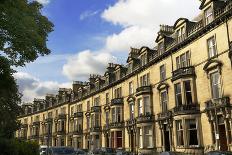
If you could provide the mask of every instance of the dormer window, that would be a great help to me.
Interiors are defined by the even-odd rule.
[[[163,54],[165,50],[164,49],[164,42],[163,41],[159,43],[158,44],[158,50],[160,54]]]
[[[212,22],[213,20],[213,8],[211,6],[205,10],[205,23],[206,25]]]
[[[100,88],[100,82],[98,80],[95,85],[96,85],[96,90],[99,90]]]
[[[115,76],[116,80],[119,80],[120,78],[120,70],[118,70],[115,72]]]
[[[141,66],[145,66],[143,65],[147,64],[147,54],[145,53],[146,54],[142,54],[140,58],[141,60]]]
[[[178,38],[184,35],[185,33],[184,27],[181,27],[181,28],[177,30],[177,36]]]
[[[132,73],[133,69],[133,63],[131,61],[128,65],[128,74]]]

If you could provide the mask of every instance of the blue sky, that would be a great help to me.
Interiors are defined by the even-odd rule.
[[[49,34],[47,45],[51,52],[50,56],[39,57],[35,62],[28,64],[22,68],[17,68],[18,72],[15,74],[19,87],[20,91],[23,95],[23,101],[30,102],[35,98],[44,98],[45,93],[56,93],[59,87],[71,87],[72,81],[79,80],[83,81],[88,80],[88,76],[93,73],[98,74],[103,74],[108,63],[110,62],[121,63],[125,63],[130,47],[140,48],[144,45],[154,49],[155,43],[155,38],[161,24],[173,25],[178,18],[185,17],[193,20],[199,13],[199,9],[200,1],[196,0],[36,0],[44,5],[42,13],[50,19],[55,25],[53,33]]]

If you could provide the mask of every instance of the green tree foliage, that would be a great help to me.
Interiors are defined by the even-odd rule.
[[[39,155],[39,148],[38,144],[31,142],[25,142],[14,139],[1,139],[0,137],[0,155]]]
[[[48,35],[53,29],[53,25],[46,17],[41,14],[42,5],[35,1],[30,2],[30,3],[25,0],[0,0],[0,51],[4,52],[11,64],[18,66],[22,66],[26,63],[34,61],[39,55],[46,55],[50,53],[50,50],[47,48],[46,43]]]
[[[47,47],[46,43],[48,35],[53,29],[53,25],[46,17],[41,14],[42,5],[35,1],[31,0],[27,1],[28,0],[0,0],[0,137],[11,138],[13,134],[18,128],[20,124],[17,121],[17,117],[20,112],[20,108],[19,106],[20,100],[20,96],[16,82],[13,76],[14,70],[10,67],[15,66],[23,66],[27,63],[32,62],[40,56],[46,55],[50,53],[50,51]]]
[[[19,124],[17,121],[17,117],[20,112],[20,107],[17,105],[20,101],[20,94],[18,93],[18,89],[15,80],[13,76],[14,71],[11,68],[8,60],[4,57],[0,57],[0,137],[12,138],[14,131],[18,129]]]

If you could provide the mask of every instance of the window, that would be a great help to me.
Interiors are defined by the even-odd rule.
[[[161,92],[161,106],[162,112],[166,112],[167,110],[167,93],[168,92],[165,91]]]
[[[213,73],[210,75],[211,82],[211,86],[212,98],[215,99],[220,98],[221,96],[221,89],[220,91],[221,87],[220,74],[217,72]]]
[[[151,114],[150,100],[149,96],[145,96],[144,98],[143,96],[144,108],[145,106],[144,110],[144,113],[147,115]]]
[[[114,94],[115,98],[121,98],[122,96],[122,90],[120,86],[118,89],[117,87],[114,91]]]
[[[158,45],[158,50],[160,54],[160,55],[164,53],[165,49],[164,48],[164,42],[160,42]]]
[[[100,125],[100,114],[95,114],[95,127],[99,127]]]
[[[140,56],[142,57],[140,58],[141,60],[141,64],[143,67],[146,63],[147,65],[147,54],[146,53]]]
[[[153,146],[152,131],[152,126],[145,126],[144,129],[144,146],[147,148],[152,148]]]
[[[206,9],[205,12],[205,21],[206,25],[212,22],[213,20],[213,9],[214,8],[210,7]]]
[[[120,73],[120,69],[116,71],[115,74],[116,80],[119,80],[121,76]]]
[[[109,114],[108,110],[105,114],[106,118],[106,125],[109,125]]]
[[[160,66],[160,81],[162,81],[166,79],[166,70],[165,65],[161,65],[163,66]]]
[[[143,114],[143,107],[142,98],[141,98],[139,99],[138,100],[138,114],[141,115]]]
[[[122,114],[121,107],[115,107],[113,108],[112,109],[112,122],[121,122],[122,120]]]
[[[183,37],[181,36],[185,34],[185,30],[184,27],[181,27],[181,28],[177,30],[177,35],[178,39],[179,37]]]
[[[138,133],[139,137],[139,147],[142,148],[143,148],[143,133],[142,128],[138,128],[139,134]]]
[[[182,101],[181,88],[181,83],[177,83],[176,85],[175,83],[175,98],[176,104],[177,106],[182,105]]]
[[[100,104],[100,97],[96,97],[95,99],[94,97],[94,105],[92,106],[99,106]]]
[[[184,81],[185,93],[186,100],[185,98],[186,104],[192,104],[192,96],[191,87],[191,83],[189,79],[188,81]]]
[[[71,116],[75,115],[74,114],[74,107],[71,107]]]
[[[133,94],[134,90],[133,92],[133,82],[131,82],[133,81],[129,82],[129,95]]]
[[[216,43],[215,36],[212,37],[207,40],[208,51],[208,55],[210,59],[211,58],[215,56],[216,56],[217,52],[216,47]]]
[[[187,124],[187,130],[188,140],[188,144],[189,146],[194,145],[196,145],[194,146],[198,145],[198,138],[197,127],[196,120],[194,119],[188,119],[190,120],[185,120]]]
[[[129,74],[133,72],[133,63],[132,62],[128,64],[128,72]]]
[[[87,117],[87,122],[86,126],[87,124],[87,129],[91,128],[90,127],[90,119],[91,118]]]
[[[106,104],[109,104],[110,103],[109,94],[110,93],[106,93]]]
[[[130,119],[134,119],[134,103],[130,103],[129,106],[130,104]]]
[[[143,86],[148,86],[150,83],[149,73],[146,74],[140,77],[140,84],[141,88]]]
[[[177,57],[176,58],[176,68],[178,69],[191,66],[191,58],[190,53],[188,50],[187,52]]]
[[[87,111],[90,111],[90,101],[87,101]]]
[[[177,145],[180,146],[184,145],[183,134],[183,130],[182,121],[181,120],[177,120],[176,123],[177,138]]]
[[[121,148],[122,146],[122,131],[116,131],[116,136],[117,140],[116,138],[117,142],[116,148]]]

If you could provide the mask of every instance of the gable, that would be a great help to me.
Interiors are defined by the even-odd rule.
[[[210,3],[215,0],[202,0],[202,2],[199,8],[200,9],[202,10],[204,8]]]

